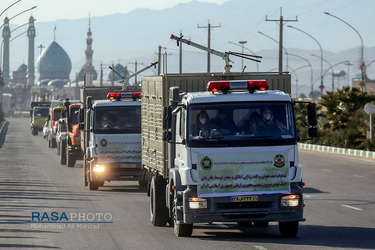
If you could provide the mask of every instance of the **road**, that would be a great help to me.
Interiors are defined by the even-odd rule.
[[[0,248],[23,249],[27,248],[42,249],[256,249],[260,250],[271,249],[375,249],[375,161],[358,158],[306,151],[302,151],[300,156],[303,167],[303,176],[306,183],[305,204],[305,214],[306,222],[301,223],[297,238],[284,238],[280,236],[276,222],[265,228],[240,227],[232,223],[196,224],[191,238],[179,238],[175,236],[171,227],[152,227],[149,217],[149,201],[145,189],[140,189],[136,182],[115,182],[107,183],[97,191],[90,191],[83,186],[81,161],[73,169],[59,164],[59,159],[55,149],[48,148],[46,142],[41,135],[31,136],[28,118],[8,118],[10,123],[5,141],[0,151]],[[36,213],[39,213],[42,222],[58,218],[57,222],[64,222],[64,216],[80,216],[81,220],[76,223],[38,223]]]

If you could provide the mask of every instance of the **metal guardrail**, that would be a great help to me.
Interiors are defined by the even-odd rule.
[[[322,152],[337,154],[344,155],[353,156],[371,159],[375,159],[375,152],[373,151],[369,151],[353,149],[349,149],[334,147],[319,145],[312,144],[298,143],[298,147],[302,149],[317,151]]]
[[[4,121],[0,129],[0,148],[1,148],[5,140],[6,135],[9,123],[8,121]]]

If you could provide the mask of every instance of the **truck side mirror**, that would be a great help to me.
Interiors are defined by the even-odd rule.
[[[311,126],[316,126],[317,124],[317,117],[316,104],[314,103],[309,103],[308,106],[308,124]]]
[[[30,116],[32,116],[33,110],[31,108],[30,112]]]
[[[311,139],[312,138],[318,137],[318,129],[315,127],[310,127],[308,130],[308,135]]]
[[[87,108],[90,109],[92,108],[92,96],[87,96],[86,101]]]
[[[165,141],[170,142],[172,138],[172,132],[170,131],[163,131],[162,135],[163,139],[162,137],[163,141]]]
[[[51,117],[52,116],[48,115],[47,120],[48,121],[50,121]]]
[[[79,110],[79,123],[83,123],[84,121],[84,110],[85,109],[81,108]]]
[[[164,130],[166,130],[171,128],[172,115],[172,111],[170,106],[166,106],[168,107],[163,107],[162,114],[162,119],[163,125],[162,123],[163,129]]]

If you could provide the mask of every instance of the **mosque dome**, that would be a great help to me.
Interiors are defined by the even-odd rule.
[[[44,79],[37,83],[38,86],[47,86],[48,84],[51,80],[49,79]]]
[[[39,57],[37,63],[38,71],[40,75],[40,80],[47,79],[69,79],[70,72],[72,67],[71,61],[68,55],[62,47],[58,43],[54,41],[45,49]]]
[[[27,72],[27,65],[26,64],[22,64],[15,70],[18,72]]]
[[[84,81],[85,65],[84,65],[76,72],[78,75],[78,81]],[[93,80],[97,80],[98,76],[96,71],[97,70],[93,69],[93,74],[92,78]]]
[[[115,71],[118,72],[121,76],[126,77],[130,75],[126,67],[122,66],[121,64],[118,64],[114,66]],[[122,79],[119,75],[115,73],[111,70],[109,70],[108,73],[108,81],[115,81],[122,80]]]

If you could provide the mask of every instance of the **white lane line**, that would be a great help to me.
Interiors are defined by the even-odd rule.
[[[312,197],[312,195],[304,194],[303,195],[304,198],[308,198]]]
[[[365,176],[357,175],[353,175],[354,177],[363,178]]]
[[[216,225],[222,228],[227,228],[225,229],[229,228],[229,227],[220,222],[213,222],[212,224]]]
[[[332,172],[332,170],[326,169],[321,169],[324,171],[328,172]]]
[[[341,206],[355,210],[360,211],[362,211],[362,209],[355,207],[347,205],[341,205]]]
[[[256,245],[254,245],[255,248],[259,250],[268,250],[268,249],[262,246]]]

